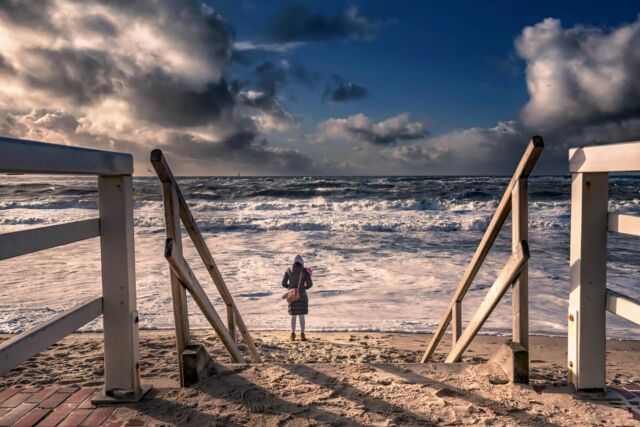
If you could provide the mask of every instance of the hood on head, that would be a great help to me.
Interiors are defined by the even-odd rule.
[[[294,264],[297,263],[298,263],[302,266],[304,266],[304,261],[302,256],[300,255],[296,255],[296,257],[294,259]]]

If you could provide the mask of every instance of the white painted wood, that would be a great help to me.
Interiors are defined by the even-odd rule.
[[[605,389],[605,359],[606,343],[605,320],[606,294],[606,270],[608,206],[608,173],[578,173],[572,175],[571,206],[570,270],[569,322],[577,323],[568,327],[568,360],[569,378],[577,390]]]
[[[640,142],[628,142],[623,143],[575,148],[569,150],[569,169],[571,173],[584,172],[615,172],[640,171]]]
[[[232,339],[225,326],[199,282],[186,261],[181,255],[173,253],[169,250],[165,250],[165,256],[169,263],[191,295],[219,337],[235,363],[243,363],[244,361],[240,352],[236,344]],[[168,240],[168,248],[170,248],[170,241]]]
[[[443,318],[440,322],[422,358],[421,363],[427,362],[434,352],[451,320],[453,306],[456,301],[462,301],[478,272],[507,217],[511,208],[511,195],[518,178],[528,178],[544,147],[543,139],[539,136],[533,136],[526,149],[506,189],[490,223],[463,276],[456,289]]]
[[[0,173],[58,174],[75,175],[82,174],[110,176],[115,175],[129,175],[133,173],[133,159],[131,154],[90,149],[71,146],[45,143],[10,138],[0,137]]]
[[[176,332],[176,347],[181,386],[185,386],[184,380],[183,353],[186,347],[190,342],[190,333],[186,295],[186,291],[176,273],[169,267],[171,290],[173,306],[174,320]],[[177,254],[182,255],[181,226],[179,214],[179,205],[177,195],[171,183],[162,183],[165,217],[167,239],[171,239],[172,243],[172,251]]]
[[[190,211],[188,206],[165,158],[160,150],[153,150],[151,154],[151,161],[162,183],[169,183],[173,186],[178,198],[178,203],[180,207],[180,217],[191,239],[225,304],[233,306],[235,313],[234,317],[235,323],[252,357],[252,360],[257,363],[263,363],[247,327],[231,295],[200,230]]]
[[[102,314],[102,298],[98,297],[87,301],[61,313],[46,321],[0,344],[0,375],[3,375],[20,364],[91,321]]]
[[[615,314],[639,325],[640,325],[640,301],[609,289],[607,289],[607,293],[606,306],[607,310]]]
[[[0,260],[3,260],[35,252],[92,238],[99,236],[99,218],[91,219],[36,228],[1,234],[0,235]]]
[[[612,213],[608,213],[608,231],[631,235],[640,237],[640,216]]]
[[[485,322],[518,275],[529,257],[529,253],[526,241],[523,241],[520,247],[509,259],[503,268],[487,294],[469,322],[467,326],[460,337],[452,348],[445,360],[446,363],[450,363],[459,362],[462,355]]]
[[[452,341],[452,348],[459,339],[462,331],[462,304],[460,301],[456,301],[456,302],[453,306],[451,327]]]
[[[512,289],[512,341],[521,344],[524,348],[528,350],[529,338],[528,282],[528,260],[524,265],[517,279],[514,281]],[[512,251],[516,252],[519,248],[521,241],[528,240],[528,182],[527,178],[519,178],[514,188],[512,194]]]
[[[105,368],[105,394],[118,390],[130,392],[137,396],[140,392],[138,317],[136,302],[135,259],[133,218],[132,177],[128,176],[109,177],[101,176],[98,180],[101,239],[101,258],[104,330]]]

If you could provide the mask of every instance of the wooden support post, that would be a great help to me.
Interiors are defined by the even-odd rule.
[[[568,378],[577,390],[603,390],[605,386],[606,333],[605,329],[606,289],[606,272],[608,205],[608,173],[573,173],[572,178],[571,202],[570,273],[570,279],[568,343]]]
[[[186,293],[185,289],[173,269],[169,268],[175,328],[176,330],[176,347],[181,386],[185,386],[185,380],[183,364],[183,353],[185,349],[190,343],[190,334]],[[180,222],[178,198],[176,193],[171,183],[164,183],[163,181],[162,186],[164,204],[166,231],[167,239],[172,239],[172,252],[182,255],[181,223]]]
[[[98,180],[103,304],[105,379],[104,391],[106,396],[126,396],[134,400],[144,394],[147,390],[143,390],[140,383],[139,356],[138,317],[136,301],[135,260],[133,218],[132,176],[100,176]]]
[[[512,342],[521,345],[521,353],[523,349],[528,352],[529,342],[528,284],[528,260],[522,268],[518,277],[512,286]],[[528,240],[528,178],[519,178],[514,188],[512,194],[512,252],[516,252],[522,240]],[[527,357],[527,363],[520,363],[514,367],[514,377],[528,383],[529,367]],[[525,357],[521,354],[521,358]]]
[[[456,301],[452,309],[452,320],[451,325],[452,343],[452,347],[454,346],[460,337],[462,330],[462,312],[461,301]]]
[[[231,305],[227,305],[227,318],[228,330],[230,335],[233,342],[237,342],[236,333],[235,310],[233,306]]]

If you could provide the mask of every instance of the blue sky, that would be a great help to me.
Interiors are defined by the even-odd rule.
[[[420,174],[509,174],[531,135],[542,134],[547,146],[538,169],[544,173],[566,173],[566,155],[568,147],[640,139],[640,8],[637,1],[595,2],[504,1],[500,2],[348,1],[261,1],[137,0],[130,2],[47,0],[0,3],[0,133],[17,137],[132,152],[139,172],[144,173],[149,150],[158,147],[177,159],[179,173],[213,175]]]
[[[528,98],[524,75],[525,62],[517,57],[513,42],[525,26],[533,25],[548,17],[558,18],[566,28],[579,24],[608,28],[634,21],[640,11],[638,1],[592,2],[586,8],[584,2],[566,1],[516,1],[484,2],[480,8],[477,1],[441,2],[409,1],[400,2],[378,1],[353,2],[333,1],[305,1],[305,5],[315,12],[331,16],[351,7],[357,7],[361,15],[382,23],[378,35],[370,40],[333,40],[310,43],[283,54],[265,55],[265,59],[285,59],[299,63],[323,76],[336,74],[367,87],[372,95],[368,98],[350,103],[328,105],[320,100],[324,88],[321,83],[312,89],[300,84],[287,104],[298,114],[310,117],[312,123],[334,116],[343,116],[363,112],[378,120],[402,112],[410,112],[412,116],[429,122],[429,130],[436,133],[476,126],[488,127],[500,120],[514,119]],[[243,2],[210,2],[230,22],[236,33],[237,40],[269,42],[269,22],[287,2],[277,1]],[[244,67],[236,67],[240,74]]]

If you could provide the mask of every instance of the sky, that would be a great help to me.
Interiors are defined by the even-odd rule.
[[[151,174],[148,158],[150,150],[161,147],[178,175],[509,175],[532,135],[542,135],[546,147],[536,172],[567,174],[567,148],[640,139],[640,6],[637,1],[594,2],[500,1],[491,2],[361,1],[244,1],[136,0],[132,1],[62,0],[7,0],[0,2],[0,135],[133,153],[136,175]]]

